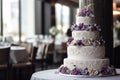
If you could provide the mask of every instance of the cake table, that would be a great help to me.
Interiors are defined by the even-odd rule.
[[[31,80],[120,80],[120,74],[119,76],[120,72],[120,69],[116,69],[116,70],[118,74],[119,75],[114,76],[104,77],[100,77],[86,78],[79,78],[73,77],[69,76],[71,77],[67,76],[64,76],[57,73],[56,74],[57,69],[49,69],[51,70],[46,70],[33,73],[31,77]]]

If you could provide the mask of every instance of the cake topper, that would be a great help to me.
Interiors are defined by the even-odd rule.
[[[79,11],[78,16],[83,16],[83,17],[87,16],[92,17],[94,16],[94,6],[93,8],[94,4],[93,6],[93,0],[79,0],[79,9],[80,13]]]

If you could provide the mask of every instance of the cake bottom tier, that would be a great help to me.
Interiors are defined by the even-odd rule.
[[[85,68],[97,70],[102,70],[100,69],[106,66],[109,66],[110,65],[109,60],[110,59],[89,59],[81,60],[77,60],[73,59],[65,58],[63,63],[65,64],[62,64],[71,70],[75,68],[76,67],[80,69],[85,69]]]

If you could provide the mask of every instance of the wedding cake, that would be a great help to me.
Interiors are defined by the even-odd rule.
[[[76,16],[76,24],[75,24],[71,27],[72,33],[72,37],[68,39],[67,44],[67,58],[64,59],[63,63],[64,64],[60,66],[59,71],[59,72],[63,74],[76,75],[81,75],[98,76],[103,76],[114,75],[116,74],[115,70],[113,66],[110,66],[110,62],[108,58],[105,58],[105,42],[102,37],[101,38],[100,31],[101,31],[100,26],[97,25],[95,21],[95,18],[93,12],[89,7],[85,6],[85,7],[81,9],[81,10]]]

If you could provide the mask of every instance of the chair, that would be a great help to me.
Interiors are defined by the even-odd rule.
[[[55,51],[55,46],[54,42],[49,44],[48,43],[47,50],[47,54],[53,54]]]
[[[1,80],[10,80],[11,78],[10,79],[11,75],[10,77],[11,72],[10,74],[11,70],[10,57],[10,47],[3,47],[5,48],[0,48],[0,72],[4,73],[3,78],[7,78],[5,79],[0,79]],[[0,74],[0,76],[1,76],[1,75]]]
[[[30,59],[32,59],[32,56],[31,56],[33,52],[33,44],[32,43],[24,42],[19,45],[25,47],[27,52],[29,55]]]
[[[12,80],[30,80],[30,78],[33,72],[34,74],[35,70],[35,58],[37,51],[37,47],[33,47],[33,51],[31,55],[31,60],[27,62],[17,63],[16,64],[12,64],[13,71],[15,71],[14,75],[18,76],[13,78],[15,79]],[[19,75],[16,75],[17,74]],[[29,75],[26,75],[27,74]]]
[[[41,64],[41,68],[42,70],[47,69],[48,65],[48,64],[53,63],[53,55],[55,51],[54,47],[54,43],[44,44],[43,42],[44,46],[42,49],[42,53],[41,56],[43,56],[39,59],[36,59],[37,62]]]
[[[41,66],[41,70],[47,69],[46,58],[45,53],[46,55],[46,49],[47,45],[43,43],[41,43],[40,45],[39,43],[37,54],[35,59],[35,63]]]
[[[47,44],[46,49],[46,51],[44,57],[46,58],[47,62],[47,64],[53,64],[54,60],[53,62],[54,56],[53,58],[55,51],[55,46],[54,42],[52,43]]]
[[[62,42],[59,49],[56,51],[58,54],[66,54],[67,52],[67,47],[66,42]]]
[[[67,47],[66,42],[62,42],[59,48],[57,49],[56,50],[56,54],[58,58],[57,57],[58,61],[58,63],[59,61],[61,65],[63,61],[63,59],[67,57]]]

